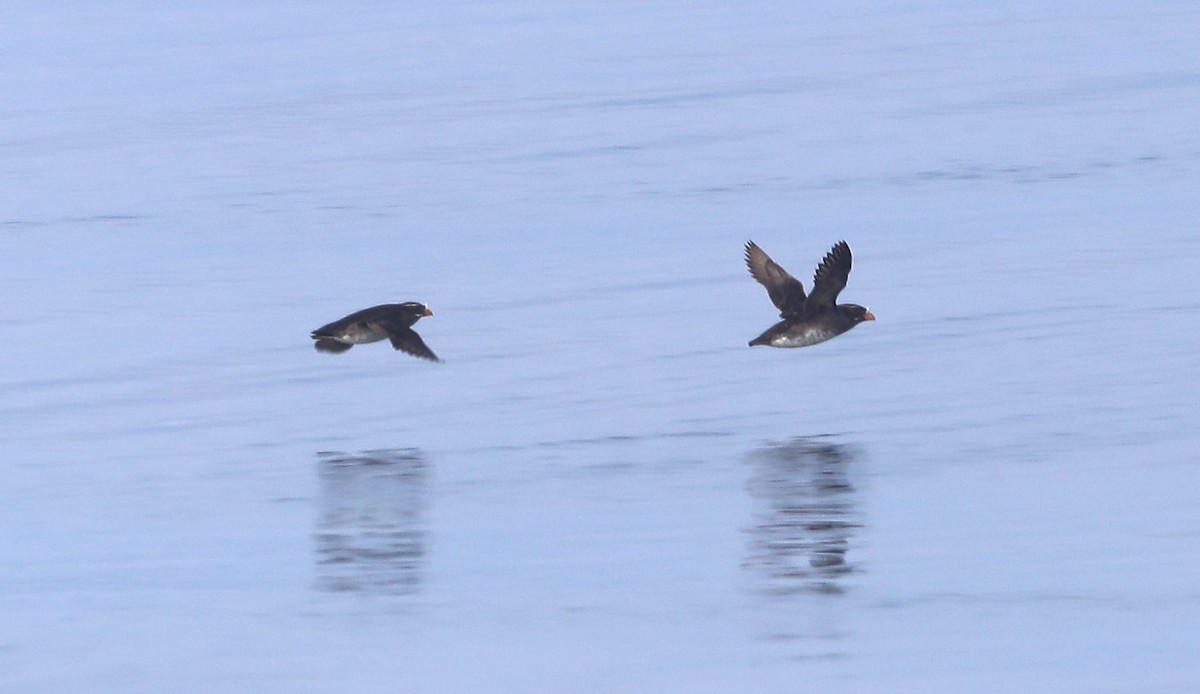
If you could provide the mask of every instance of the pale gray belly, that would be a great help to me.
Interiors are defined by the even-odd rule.
[[[805,347],[820,343],[835,337],[838,333],[825,329],[809,328],[799,331],[790,331],[772,338],[770,345],[774,347],[786,348]]]
[[[338,340],[346,343],[359,344],[366,344],[382,340],[388,337],[385,332],[372,326],[358,324],[348,327],[339,334],[335,336]]]

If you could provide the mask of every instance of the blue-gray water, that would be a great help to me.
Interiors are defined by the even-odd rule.
[[[540,3],[202,3],[200,8],[129,2],[8,8],[0,44],[0,272],[4,285],[0,371],[0,687],[5,691],[575,691],[1198,691],[1200,409],[1200,60],[1193,3],[846,3],[828,7],[762,3]],[[844,237],[856,252],[845,300],[870,306],[880,320],[808,350],[746,347],[777,315],[740,260],[750,238],[806,283],[822,253]],[[424,300],[436,313],[416,327],[445,364],[423,363],[376,343],[336,356],[314,353],[307,331],[365,305]]]

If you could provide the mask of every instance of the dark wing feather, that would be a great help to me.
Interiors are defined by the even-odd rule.
[[[802,283],[794,278],[775,262],[751,240],[745,246],[745,261],[751,275],[767,289],[770,299],[784,317],[801,312],[804,308],[806,297]]]
[[[318,336],[314,334],[315,343],[314,344],[315,349],[319,351],[334,353],[340,353],[348,350],[354,345],[327,338]]]
[[[851,249],[845,241],[840,241],[827,253],[815,272],[813,289],[807,303],[808,312],[834,309],[838,295],[846,286],[852,263]]]
[[[380,324],[386,331],[394,349],[405,352],[413,356],[433,361],[441,361],[424,342],[418,333],[407,327],[396,323]]]

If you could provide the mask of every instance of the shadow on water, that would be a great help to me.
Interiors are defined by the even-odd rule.
[[[752,451],[748,456],[753,472],[747,483],[747,490],[756,503],[754,523],[749,529],[750,541],[744,566],[762,578],[761,590],[766,594],[780,597],[800,594],[841,594],[845,590],[841,579],[856,570],[854,563],[847,555],[851,538],[859,527],[855,489],[850,480],[853,463],[859,455],[855,447],[836,443],[827,437],[799,437],[783,443],[772,443]]]
[[[426,533],[423,515],[429,472],[423,455],[418,449],[388,449],[366,451],[354,454],[323,452],[317,454],[321,488],[319,517],[315,534],[318,589],[332,592],[356,592],[397,595],[410,594],[419,590],[426,553]]]

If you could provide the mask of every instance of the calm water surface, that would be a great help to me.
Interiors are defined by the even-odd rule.
[[[620,3],[593,8],[545,3],[280,8],[267,2],[166,9],[134,3],[13,11],[4,19],[0,258],[7,299],[1,318],[0,684],[5,691],[1200,691],[1195,632],[1200,620],[1200,512],[1197,508],[1200,278],[1200,60],[1190,3],[967,6],[929,2],[795,9],[768,3]],[[820,255],[845,237],[856,260],[844,300],[869,306],[880,319],[810,350],[747,349],[776,313],[742,265],[741,246],[752,238],[806,284]],[[428,364],[371,344],[334,357],[312,351],[307,331],[360,307],[403,299],[426,301],[436,313],[417,328],[445,364]]]

